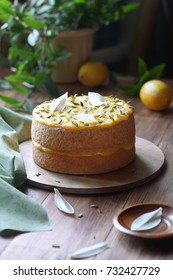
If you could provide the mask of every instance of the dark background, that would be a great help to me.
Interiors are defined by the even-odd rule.
[[[161,63],[166,63],[166,66],[164,76],[169,78],[173,78],[173,4],[173,0],[139,0],[141,6],[136,10],[127,15],[126,19],[122,22],[113,24],[110,26],[101,28],[97,33],[95,37],[93,54],[92,58],[101,60],[109,65],[112,70],[125,74],[136,75],[137,73],[137,62],[139,57],[143,58],[147,64],[149,68]],[[129,0],[125,2],[134,2]]]

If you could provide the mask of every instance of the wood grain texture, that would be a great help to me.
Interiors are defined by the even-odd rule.
[[[63,193],[64,197],[72,204],[75,210],[75,214],[72,218],[60,212],[55,206],[53,202],[53,192],[48,190],[35,188],[26,183],[22,186],[21,191],[25,193],[43,205],[47,211],[53,230],[48,232],[26,233],[21,234],[6,232],[0,235],[0,260],[6,259],[27,260],[31,259],[46,260],[58,260],[70,259],[72,252],[85,246],[89,246],[105,240],[108,242],[109,249],[94,257],[88,259],[101,260],[105,259],[110,260],[162,260],[173,260],[173,245],[172,238],[161,240],[147,240],[127,235],[121,232],[114,227],[112,222],[114,215],[122,209],[135,204],[148,203],[164,203],[162,204],[173,206],[173,125],[173,101],[167,110],[162,112],[154,112],[149,110],[143,106],[138,98],[129,98],[122,96],[117,89],[101,87],[96,90],[104,95],[112,94],[124,98],[122,99],[130,100],[135,109],[136,135],[154,143],[162,150],[165,156],[165,165],[161,173],[151,181],[143,184],[139,187],[127,190],[101,194],[77,194]],[[71,93],[87,93],[88,89],[76,83],[77,84],[61,85],[60,90],[62,94],[67,90]],[[34,93],[31,98],[32,103],[35,105],[49,98],[41,93]],[[98,205],[99,208],[91,208],[92,204]],[[78,218],[79,213],[82,213],[84,217]],[[57,244],[59,248],[52,247]],[[169,84],[173,85],[171,80]]]

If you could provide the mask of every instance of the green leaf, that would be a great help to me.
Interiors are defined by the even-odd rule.
[[[56,61],[60,61],[65,59],[71,56],[72,55],[71,52],[64,50],[58,49],[60,50],[56,50],[58,51],[53,54],[56,60]]]
[[[142,84],[150,79],[149,71],[147,70],[143,73],[144,74],[139,77],[139,82]]]
[[[11,8],[11,2],[6,0],[1,0],[0,9],[0,17],[1,21],[6,22],[12,17],[10,16],[14,16],[14,12]]]
[[[13,74],[15,75],[10,75],[6,76],[6,77],[5,79],[10,82],[17,82],[22,83],[24,82],[31,83],[31,84],[35,82],[35,77],[32,76],[28,74],[21,74],[17,75],[19,74]]]
[[[24,61],[20,63],[20,64],[17,68],[17,73],[15,74],[20,75],[21,75],[23,71],[24,73],[25,71],[25,69],[28,65],[28,61],[25,61],[24,59]]]
[[[144,83],[150,80],[156,79],[160,77],[163,72],[166,65],[165,63],[156,66],[149,70],[148,71],[147,66],[144,60],[140,58],[138,60],[138,78],[137,82],[133,85],[132,86],[120,87],[125,95],[130,96],[138,96],[141,88]]]
[[[35,55],[33,52],[33,50],[30,50],[24,49],[20,47],[16,44],[13,44],[10,48],[9,52],[10,58],[11,59],[13,59],[20,56],[22,58],[22,62],[21,63],[26,60],[29,60],[34,59]]]
[[[30,27],[34,29],[43,29],[47,26],[46,25],[45,23],[41,21],[36,19],[30,15],[29,14],[25,17],[23,18],[25,19],[23,19],[25,23],[26,24]]]
[[[138,96],[140,89],[142,85],[141,83],[136,83],[135,85],[127,87],[121,87],[121,88],[123,91],[124,95],[129,96]]]
[[[27,95],[29,94],[29,91],[27,89],[20,85],[13,82],[10,82],[10,84],[12,87],[14,89],[18,92],[22,94]]]
[[[23,104],[21,102],[11,97],[3,96],[5,95],[0,95],[0,99],[4,102],[8,104],[16,107],[19,107]]]
[[[127,13],[139,7],[140,5],[140,3],[128,3],[130,4],[122,5],[123,12],[126,13]]]
[[[78,4],[81,3],[85,3],[85,0],[74,0],[74,2]]]
[[[44,72],[40,72],[36,74],[35,79],[35,87],[39,89],[40,87],[41,89],[41,86],[45,78],[46,74]]]
[[[158,65],[151,69],[149,72],[150,79],[152,79],[157,78],[161,76],[166,66],[167,65],[163,63],[163,64]]]
[[[143,75],[147,70],[147,66],[145,62],[142,58],[139,58],[138,61],[138,75],[139,77]]]

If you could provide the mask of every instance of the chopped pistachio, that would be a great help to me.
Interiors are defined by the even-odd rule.
[[[52,247],[55,248],[60,248],[60,245],[53,244]]]
[[[82,218],[83,217],[83,213],[81,213],[77,215],[78,218]]]
[[[89,208],[93,208],[98,209],[96,210],[100,213],[98,214],[102,214],[102,212],[99,207],[98,205],[93,204],[89,206],[91,207]]]
[[[121,115],[126,115],[121,109],[120,112]]]
[[[94,204],[92,204],[91,203],[90,208],[99,208],[99,206]]]
[[[100,210],[100,209],[99,207],[97,210],[99,213],[100,214],[104,213]]]
[[[50,107],[53,101],[47,101],[42,104],[37,106],[34,111],[36,119],[40,120],[42,122],[47,121],[51,125],[55,125],[71,126],[72,124],[77,127],[88,126],[98,126],[107,125],[111,124],[111,120],[116,121],[116,119],[120,118],[124,119],[125,116],[129,116],[133,111],[133,107],[129,103],[122,100],[112,95],[104,97],[106,103],[95,106],[91,106],[91,104],[89,101],[89,97],[83,94],[80,95],[76,94],[68,97],[67,103],[65,108],[59,112],[50,113]],[[78,114],[92,114],[97,122],[94,122],[89,124],[84,121],[75,121],[74,115]]]
[[[78,126],[78,123],[74,121],[71,122],[76,126]]]

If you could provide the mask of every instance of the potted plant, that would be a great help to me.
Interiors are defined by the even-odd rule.
[[[114,21],[122,20],[127,13],[138,6],[137,2],[123,5],[123,0],[70,0],[66,1],[62,0],[30,0],[23,4],[16,0],[12,4],[10,0],[4,0],[0,2],[0,17],[1,21],[0,36],[9,43],[8,58],[9,66],[12,70],[13,74],[7,76],[6,81],[19,92],[28,96],[29,92],[36,88],[45,91],[49,92],[55,96],[58,96],[58,89],[55,83],[60,72],[55,74],[54,70],[58,62],[62,61],[68,63],[65,67],[65,77],[69,75],[67,71],[75,62],[68,62],[74,54],[68,47],[73,44],[68,42],[65,48],[65,43],[63,37],[67,37],[67,34],[75,34],[77,30],[80,35],[74,35],[80,38],[77,44],[79,47],[79,42],[84,42],[84,47],[88,43],[79,37],[84,34],[91,38],[91,42],[88,45],[89,54],[84,51],[85,57],[79,60],[80,64],[89,59],[89,55],[92,47],[92,40],[93,35],[96,29],[103,25],[106,25]],[[15,103],[15,101],[0,95],[0,98],[9,103],[21,107],[20,101]],[[77,37],[73,38],[72,43],[77,42]],[[81,46],[78,51],[78,57],[82,50]],[[3,82],[0,87],[4,87]],[[59,62],[58,67],[61,67]]]

